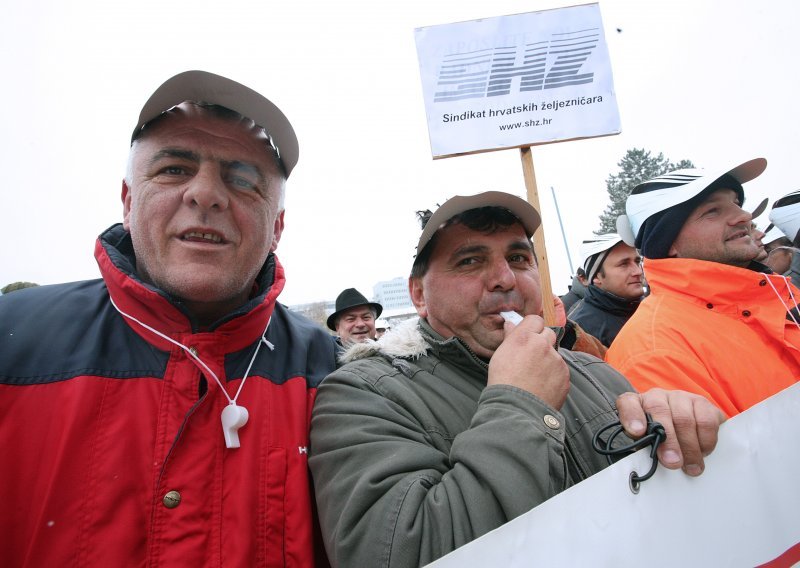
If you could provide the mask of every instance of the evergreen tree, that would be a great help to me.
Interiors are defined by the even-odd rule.
[[[656,156],[652,156],[650,151],[637,148],[628,150],[618,164],[620,171],[616,174],[610,174],[606,181],[610,203],[600,217],[600,229],[594,234],[613,233],[617,232],[616,221],[619,216],[625,213],[625,201],[637,184],[674,170],[694,167],[693,163],[689,160],[684,159],[675,164],[671,162],[660,153]]]

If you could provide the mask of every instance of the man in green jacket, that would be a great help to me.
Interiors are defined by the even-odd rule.
[[[429,218],[421,236],[409,282],[410,293],[420,318],[392,328],[378,343],[356,344],[344,354],[345,365],[324,379],[313,411],[310,457],[323,536],[333,566],[378,566],[407,567],[424,565],[512,519],[605,467],[606,459],[592,449],[591,438],[599,428],[619,418],[631,438],[645,434],[646,412],[664,425],[668,436],[657,452],[662,465],[697,476],[703,471],[703,459],[715,446],[722,413],[700,396],[657,390],[638,395],[622,376],[596,357],[554,346],[564,333],[544,326],[539,275],[530,238],[540,223],[539,215],[526,201],[502,192],[488,192],[474,196],[450,198]],[[516,312],[526,317],[516,325],[505,321],[500,312]]]

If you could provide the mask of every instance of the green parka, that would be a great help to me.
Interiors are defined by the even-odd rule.
[[[488,365],[457,338],[446,340],[434,332],[424,320],[413,320],[393,329],[379,341],[355,345],[342,356],[346,364],[323,380],[313,412],[309,463],[312,471],[324,542],[332,565],[344,567],[419,567],[494,529],[607,466],[606,458],[592,450],[591,439],[596,430],[617,418],[614,401],[619,394],[634,390],[622,376],[596,357],[560,349],[569,368],[571,388],[560,412],[526,391],[507,385],[487,386]]]

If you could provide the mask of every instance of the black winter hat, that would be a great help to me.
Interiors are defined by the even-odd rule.
[[[340,293],[336,300],[335,306],[336,310],[327,319],[327,327],[335,332],[336,328],[336,321],[338,317],[342,312],[351,308],[366,305],[372,308],[376,311],[375,318],[379,317],[383,308],[381,304],[373,302],[369,302],[365,296],[364,296],[354,288],[349,288]]]

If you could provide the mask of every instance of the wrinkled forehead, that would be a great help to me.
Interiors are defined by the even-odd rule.
[[[496,246],[502,243],[503,248],[509,246],[515,248],[533,250],[533,245],[522,224],[517,221],[507,225],[497,225],[473,227],[459,220],[451,220],[451,222],[437,231],[434,245],[433,254],[439,253],[445,256],[449,255],[455,250],[465,247],[474,247],[482,244],[486,246]]]
[[[362,305],[349,308],[343,311],[339,316],[338,321],[343,321],[349,317],[362,317],[368,315],[374,316],[375,310],[371,306],[367,305]]]

